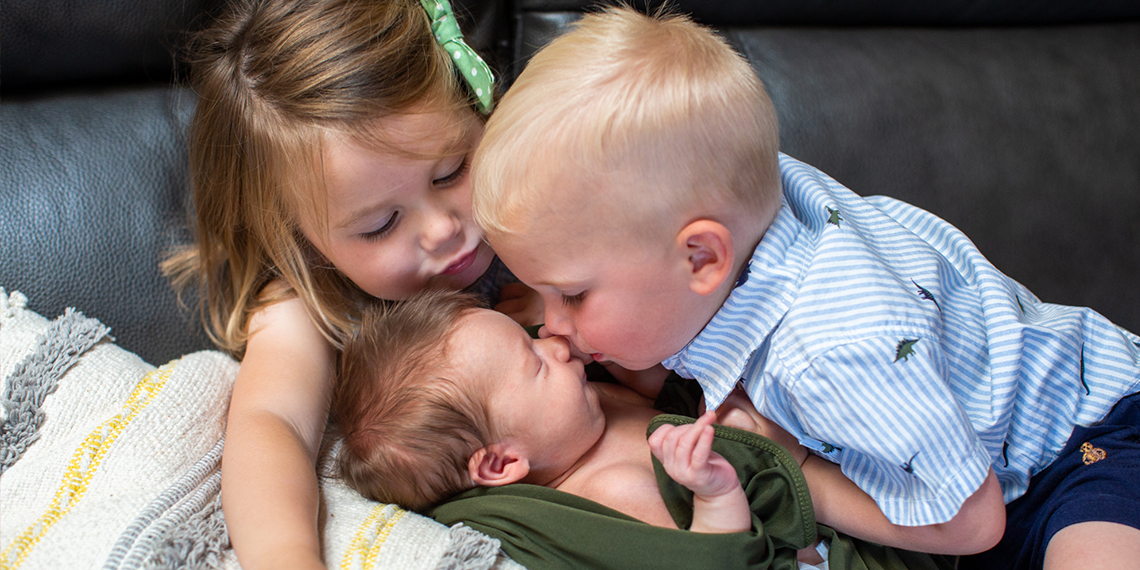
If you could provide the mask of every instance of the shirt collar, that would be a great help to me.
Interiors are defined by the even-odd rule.
[[[735,385],[753,353],[775,329],[791,305],[810,256],[801,254],[808,246],[807,232],[785,202],[753,253],[742,282],[734,288],[720,309],[698,335],[680,351],[663,362],[664,366],[675,371],[682,376],[698,380],[705,392],[706,405],[711,409],[718,407]]]

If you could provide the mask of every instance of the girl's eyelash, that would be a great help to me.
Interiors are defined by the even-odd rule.
[[[562,294],[561,298],[564,306],[573,307],[580,306],[584,299],[586,292],[584,291],[572,296]]]
[[[361,234],[361,237],[366,240],[372,241],[380,239],[390,233],[394,228],[399,218],[399,212],[394,212],[383,225],[383,226],[375,230]]]
[[[469,161],[467,156],[465,155],[460,165],[451,173],[441,178],[432,181],[433,185],[440,186],[445,186],[453,183],[465,175],[469,168]]]

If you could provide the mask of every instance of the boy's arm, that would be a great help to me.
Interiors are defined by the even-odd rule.
[[[711,411],[701,416],[695,423],[680,426],[664,425],[657,429],[649,438],[650,449],[672,479],[694,492],[694,502],[692,522],[689,531],[705,533],[727,533],[748,531],[751,527],[751,513],[749,503],[733,467],[721,456],[711,450],[714,433],[712,423],[716,416]]]
[[[968,389],[951,376],[951,365],[935,330],[904,335],[885,334],[837,344],[820,354],[795,378],[794,391],[781,384],[768,390],[771,417],[794,432],[800,442],[828,459],[813,455],[803,466],[823,522],[853,535],[913,550],[955,554],[978,552],[998,542],[1004,529],[1004,503],[992,469],[990,452],[976,434],[974,425],[955,388]],[[821,495],[830,491],[849,491],[834,495]]]
[[[315,463],[327,417],[334,367],[334,351],[310,320],[301,301],[294,299],[268,306],[252,317],[251,334],[231,399],[222,467],[222,499],[229,535],[243,569],[253,570],[260,568],[323,569],[317,525],[318,497]]]
[[[936,554],[970,554],[985,551],[997,544],[1005,529],[1005,507],[1001,490],[992,468],[979,489],[964,502],[957,515],[945,523],[912,527],[896,525],[889,522],[874,500],[843,474],[839,465],[810,454],[801,467],[809,487],[817,521],[854,537],[893,547]]]

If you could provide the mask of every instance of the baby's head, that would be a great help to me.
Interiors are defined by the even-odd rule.
[[[581,350],[631,369],[647,368],[684,346],[713,315],[779,207],[778,128],[773,105],[748,62],[712,32],[680,16],[646,16],[627,8],[586,15],[573,29],[538,52],[501,101],[486,130],[474,164],[473,212],[497,253],[520,279],[543,295],[547,326],[552,332],[569,336]],[[626,295],[599,299],[605,287]],[[684,318],[659,319],[662,310]],[[607,305],[590,309],[591,300]]]
[[[578,461],[601,435],[605,423],[595,391],[586,382],[582,362],[570,356],[568,343],[560,338],[532,340],[524,329],[500,313],[480,308],[475,300],[464,293],[434,291],[392,306],[366,310],[360,333],[345,346],[333,400],[332,414],[344,441],[338,461],[346,482],[369,498],[421,511],[459,492],[481,485],[494,486],[520,481],[544,485]]]
[[[200,243],[198,264],[209,279],[241,281],[213,320],[221,338],[229,340],[246,319],[229,317],[233,307],[258,294],[267,280],[283,280],[311,307],[326,333],[351,330],[351,307],[363,294],[386,299],[402,299],[426,287],[464,288],[482,274],[494,256],[470,216],[468,163],[484,125],[448,53],[434,37],[432,21],[419,0],[364,2],[352,0],[238,0],[197,36],[191,46],[193,88],[198,97],[189,144]]]

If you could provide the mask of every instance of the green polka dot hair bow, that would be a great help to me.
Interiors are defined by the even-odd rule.
[[[493,105],[492,94],[494,79],[488,66],[464,41],[457,21],[448,0],[421,0],[421,4],[431,19],[431,29],[437,40],[445,49],[451,57],[455,66],[467,82],[476,99],[476,109],[485,114],[491,113]]]

